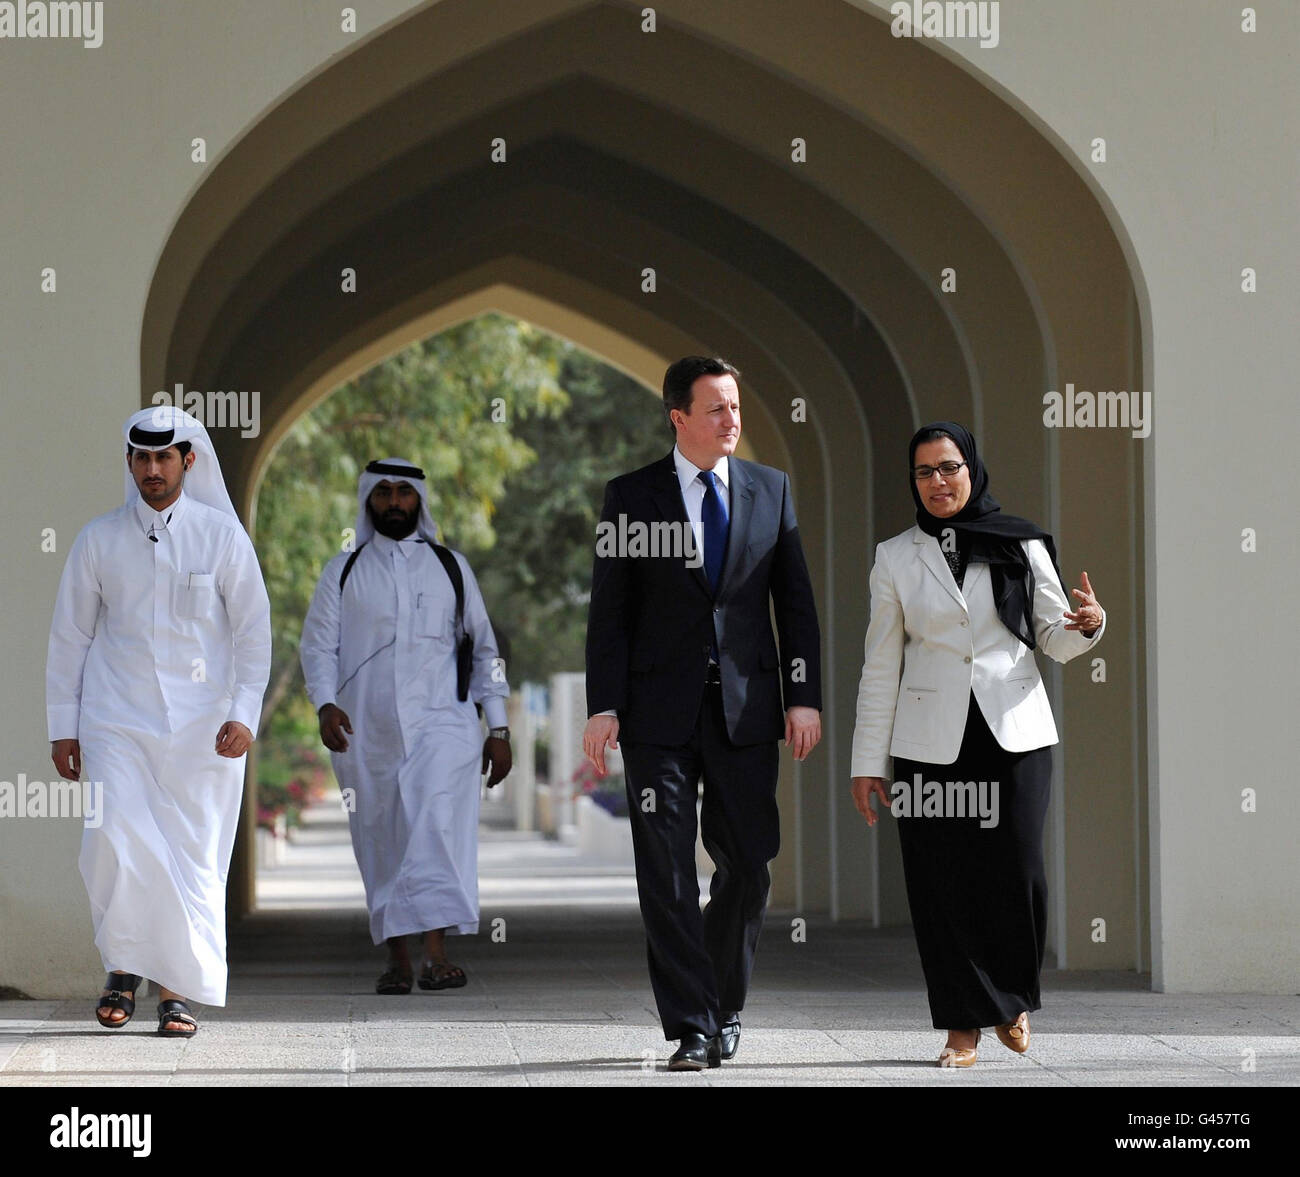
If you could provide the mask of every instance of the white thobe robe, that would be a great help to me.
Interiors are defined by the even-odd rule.
[[[103,784],[103,824],[84,828],[79,864],[90,898],[95,941],[107,969],[136,973],[200,1003],[224,1005],[227,985],[225,918],[226,879],[238,820],[246,758],[220,757],[215,750],[217,732],[230,719],[256,732],[270,669],[271,646],[268,598],[252,543],[236,519],[183,494],[160,514],[138,499],[87,524],[74,542],[62,575],[53,617],[47,665],[47,714],[50,740],[79,739],[85,779]]]
[[[441,928],[468,935],[478,930],[477,837],[482,739],[475,703],[481,703],[489,726],[505,726],[508,685],[498,657],[496,641],[477,582],[464,556],[455,553],[465,586],[464,624],[475,645],[468,700],[457,699],[455,594],[449,576],[430,546],[414,535],[401,542],[376,534],[360,550],[340,596],[339,577],[350,553],[341,554],[326,564],[304,623],[300,652],[309,697],[317,710],[332,702],[346,713],[353,729],[346,752],[331,754],[333,768],[345,796],[354,851],[364,883],[373,941]]]

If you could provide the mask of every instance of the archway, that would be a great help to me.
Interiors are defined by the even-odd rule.
[[[1143,387],[1143,300],[1120,230],[1069,158],[1011,103],[931,47],[890,37],[886,21],[837,0],[814,2],[797,51],[776,15],[740,3],[661,15],[656,33],[641,33],[637,5],[527,0],[500,11],[463,0],[442,0],[380,31],[269,110],[212,169],[179,219],[155,275],[141,340],[145,400],[162,387],[263,389],[263,435],[224,447],[221,460],[245,515],[269,445],[325,382],[415,328],[488,299],[505,310],[512,291],[551,307],[560,332],[638,375],[690,350],[723,352],[745,371],[751,411],[746,428],[758,454],[791,470],[822,612],[827,726],[821,757],[785,782],[786,842],[776,899],[802,912],[898,923],[906,912],[894,849],[883,839],[868,840],[846,796],[845,777],[872,545],[908,523],[911,505],[896,455],[919,420],[946,415],[971,422],[997,475],[999,496],[1060,535],[1067,574],[1084,564],[1115,603],[1141,600],[1141,471],[1124,442],[1105,431],[1063,434],[1041,428],[1041,396],[1046,389]],[[1144,632],[1132,614],[1108,632],[1108,659],[1122,670],[1099,692],[1079,667],[1051,679],[1064,729],[1051,846],[1057,960],[1085,967],[1143,967],[1145,960]],[[1105,945],[1090,942],[1090,918],[1103,913],[1111,929]],[[1070,803],[1070,781],[1088,779],[1088,805]],[[1087,503],[1060,495],[1060,486],[1090,486]],[[339,289],[344,268],[357,272],[356,294]],[[792,140],[805,141],[807,163],[791,160]],[[642,292],[644,270],[654,269],[655,291]],[[504,140],[505,162],[490,157],[496,139]],[[958,288],[940,289],[949,268]]]

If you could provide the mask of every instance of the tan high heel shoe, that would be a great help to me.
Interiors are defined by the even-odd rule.
[[[972,1067],[976,1061],[978,1044],[981,1038],[982,1030],[976,1029],[976,1047],[970,1048],[954,1048],[946,1046],[941,1052],[938,1061],[938,1066],[942,1068],[953,1067]]]
[[[1022,1012],[1015,1021],[996,1027],[996,1033],[1000,1041],[1010,1049],[1018,1053],[1024,1053],[1029,1049],[1030,1030],[1027,1012]]]

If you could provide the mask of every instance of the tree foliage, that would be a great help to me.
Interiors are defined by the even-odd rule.
[[[537,461],[509,478],[497,517],[498,543],[473,561],[495,626],[509,638],[511,681],[543,681],[554,672],[582,669],[596,527],[607,480],[663,456],[673,445],[661,401],[638,383],[576,348],[566,349],[558,381],[570,400],[563,413],[547,416],[533,415],[516,423],[514,431],[538,456]]]
[[[315,740],[315,723],[297,660],[301,627],[323,565],[341,549],[357,514],[356,487],[359,473],[373,457],[402,456],[426,470],[431,512],[445,542],[470,558],[495,627],[510,647],[506,670],[512,685],[581,667],[594,538],[606,480],[665,454],[672,444],[659,401],[643,387],[577,348],[529,324],[492,314],[455,326],[391,357],[342,387],[296,422],[277,449],[258,492],[255,539],[272,606],[273,668],[263,719],[264,732],[274,742]]]

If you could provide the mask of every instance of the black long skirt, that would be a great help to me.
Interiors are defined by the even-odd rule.
[[[972,693],[962,745],[955,763],[942,766],[895,757],[895,780],[912,785],[918,772],[922,782],[989,782],[989,795],[997,797],[997,823],[982,829],[980,816],[899,816],[898,823],[910,911],[936,1029],[969,1029],[1005,1024],[1040,1008],[1040,976],[1046,940],[1047,892],[1042,845],[1051,778],[1051,747],[1018,753],[1007,752],[997,744]]]

